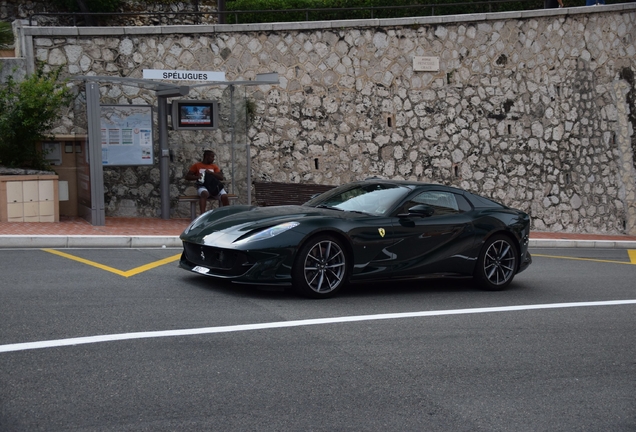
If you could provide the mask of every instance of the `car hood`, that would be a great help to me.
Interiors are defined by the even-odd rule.
[[[206,213],[194,221],[180,236],[181,240],[201,244],[214,244],[218,246],[228,245],[247,234],[265,229],[282,223],[295,221],[300,222],[305,221],[309,218],[321,218],[325,217],[336,218],[347,218],[354,217],[355,213],[330,209],[326,209],[303,206],[282,206],[266,207],[244,206],[227,206]]]

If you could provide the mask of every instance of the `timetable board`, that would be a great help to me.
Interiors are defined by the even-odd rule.
[[[142,165],[154,165],[152,107],[144,105],[101,105],[101,128],[102,162],[103,166]]]

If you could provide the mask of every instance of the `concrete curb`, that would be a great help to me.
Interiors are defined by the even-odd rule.
[[[164,247],[169,248],[182,247],[182,243],[178,236],[96,236],[62,235],[24,236],[18,235],[4,235],[0,237],[0,249],[15,248],[52,248],[56,249],[71,248],[160,248]]]
[[[70,235],[49,235],[35,236],[13,235],[0,235],[0,249],[43,248],[63,249],[70,248],[182,248],[182,243],[178,236],[92,236]],[[636,241],[610,240],[587,240],[545,239],[530,239],[529,244],[530,248],[594,248],[617,249],[636,249]]]
[[[529,247],[536,248],[594,248],[617,249],[636,249],[636,241],[628,240],[576,240],[554,239],[530,239],[529,243]]]

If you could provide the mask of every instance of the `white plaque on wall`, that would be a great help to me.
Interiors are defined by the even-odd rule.
[[[419,57],[417,56],[413,58],[413,71],[439,72],[439,57],[422,57],[424,56]]]

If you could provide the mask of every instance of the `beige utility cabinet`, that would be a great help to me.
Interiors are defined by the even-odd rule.
[[[0,176],[0,222],[55,222],[59,221],[58,175],[11,175],[9,176]]]

